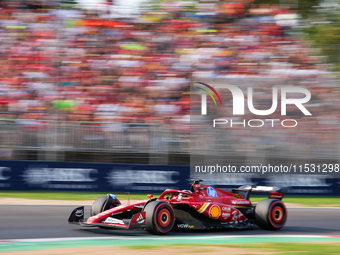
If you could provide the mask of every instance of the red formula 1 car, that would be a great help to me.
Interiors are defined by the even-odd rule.
[[[129,229],[144,229],[153,234],[165,234],[173,229],[210,229],[227,228],[242,229],[249,228],[257,224],[261,229],[273,230],[277,230],[283,227],[287,218],[287,211],[285,206],[281,200],[285,194],[279,192],[280,189],[275,187],[255,186],[242,186],[229,192],[224,190],[200,184],[201,180],[195,180],[190,190],[166,190],[157,198],[147,195],[151,199],[132,204],[122,205],[115,195],[102,196],[96,199],[93,204],[91,210],[91,217],[84,221],[84,207],[79,207],[73,210],[68,220],[69,223],[76,223],[85,226],[94,226],[104,228]],[[252,191],[269,193],[269,198],[253,204],[249,199],[250,194]]]

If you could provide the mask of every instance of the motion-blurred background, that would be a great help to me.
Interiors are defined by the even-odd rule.
[[[39,1],[3,0],[0,4],[0,158],[8,160],[32,160],[177,165],[189,165],[190,153],[209,153],[237,161],[258,158],[268,161],[279,162],[288,158],[311,159],[319,158],[337,162],[340,155],[339,118],[338,105],[339,101],[340,37],[339,1],[335,0],[193,0],[171,1],[167,0],[139,1],[71,1]],[[269,132],[265,129],[254,131],[244,128],[221,133],[214,131],[208,145],[194,148],[190,144],[190,124],[196,125],[200,122],[190,121],[190,86],[197,81],[209,83],[223,82],[242,86],[251,85],[257,89],[258,105],[266,110],[271,104],[271,93],[267,94],[264,89],[277,85],[292,85],[306,87],[313,95],[308,107],[314,116],[305,118],[297,111],[294,116],[300,124],[293,129],[279,127]]]

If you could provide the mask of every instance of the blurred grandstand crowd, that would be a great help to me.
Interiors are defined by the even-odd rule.
[[[306,87],[312,94],[310,105],[313,117],[301,122],[298,128],[310,130],[336,130],[339,126],[339,115],[335,105],[339,102],[337,86],[327,81],[330,74],[319,53],[300,37],[291,34],[299,22],[299,15],[285,7],[273,5],[255,5],[252,0],[239,0],[219,2],[198,2],[191,6],[182,1],[164,1],[158,10],[145,10],[139,15],[132,17],[117,17],[114,6],[108,3],[107,10],[98,11],[66,6],[39,5],[39,0],[30,5],[1,3],[0,22],[0,118],[17,119],[120,123],[190,124],[190,85],[197,81],[219,79],[227,83],[236,80],[243,86],[252,84],[256,91],[258,108],[269,109],[271,105],[271,87],[275,85],[296,85]],[[266,84],[272,77],[278,80]],[[300,119],[301,111],[294,116]]]
[[[253,0],[239,0],[231,3],[198,3],[194,11],[179,1],[164,1],[159,11],[145,11],[142,15],[132,18],[112,18],[112,7],[103,12],[91,11],[73,7],[31,6],[10,7],[4,3],[1,8],[0,19],[1,26],[0,35],[0,100],[1,112],[13,113],[0,116],[24,119],[46,119],[53,120],[110,122],[119,120],[125,122],[188,123],[189,105],[189,86],[193,79],[235,76],[246,77],[256,76],[286,78],[314,78],[325,75],[324,66],[309,44],[291,36],[289,32],[297,23],[297,15],[284,7],[264,5],[252,5]],[[305,84],[313,93],[319,84]]]

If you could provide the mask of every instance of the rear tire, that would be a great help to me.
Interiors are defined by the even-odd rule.
[[[93,203],[91,209],[90,215],[93,216],[98,214],[102,212],[103,211],[106,204],[108,200],[108,196],[100,196],[102,197],[98,197]]]
[[[283,227],[285,224],[287,217],[287,212],[286,208],[284,204],[281,200],[275,199],[265,199],[261,201],[256,205],[255,210],[255,223],[261,228],[267,230],[277,230]]]
[[[175,222],[175,215],[174,211],[172,207],[169,203],[162,201],[152,201],[148,203],[144,209],[146,213],[146,224],[145,226],[147,231],[152,234],[158,234],[158,235],[167,233],[172,229]]]

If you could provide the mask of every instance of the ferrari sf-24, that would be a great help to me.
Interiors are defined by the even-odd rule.
[[[182,190],[168,189],[163,192],[158,198],[148,195],[149,199],[131,204],[122,205],[115,195],[111,194],[98,197],[92,205],[89,219],[84,220],[84,206],[74,209],[69,217],[68,222],[82,225],[88,227],[94,227],[118,229],[144,229],[150,233],[155,234],[165,234],[174,229],[185,230],[200,230],[219,229],[223,228],[228,229],[243,229],[252,228],[256,225],[265,230],[279,230],[284,226],[287,219],[287,211],[283,202],[281,201],[285,194],[280,192],[280,188],[276,187],[258,186],[245,185],[228,191],[202,184],[202,180],[194,180],[190,190]],[[257,203],[252,203],[249,199],[251,192],[265,192],[269,193],[269,199],[264,199]]]

